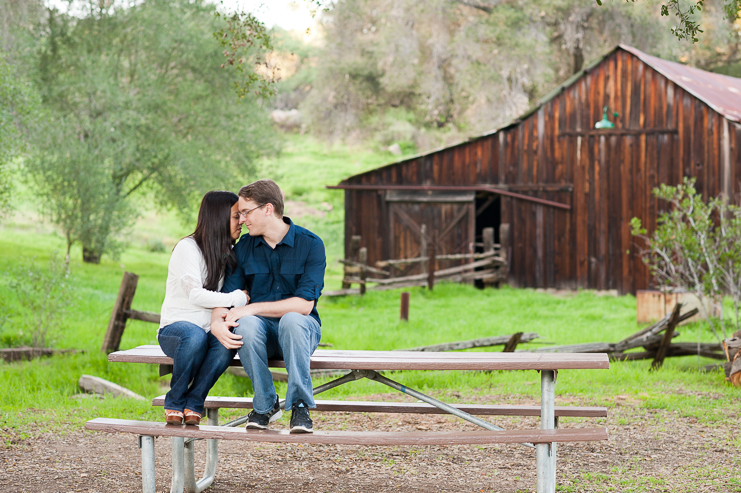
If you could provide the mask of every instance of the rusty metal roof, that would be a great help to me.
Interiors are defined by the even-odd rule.
[[[728,119],[737,122],[741,121],[741,79],[711,72],[654,57],[629,46],[619,45],[620,48],[634,55],[658,72],[694,96],[704,102],[714,110]]]

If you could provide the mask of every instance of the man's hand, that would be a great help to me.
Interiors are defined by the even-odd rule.
[[[236,321],[227,321],[222,319],[211,323],[211,332],[224,347],[228,349],[239,349],[243,345],[242,336],[232,333],[230,329],[239,325]],[[225,317],[226,313],[222,316]]]
[[[226,313],[225,318],[225,322],[235,322],[241,318],[250,315],[254,315],[252,306],[248,304],[242,307],[233,307]]]

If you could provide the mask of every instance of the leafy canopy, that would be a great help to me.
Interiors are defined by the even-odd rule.
[[[34,130],[38,152],[28,165],[38,191],[47,199],[44,204],[67,237],[68,246],[81,241],[85,260],[98,262],[101,254],[120,250],[121,231],[133,221],[145,200],[186,212],[203,192],[214,188],[233,189],[241,185],[254,170],[255,158],[273,150],[273,139],[258,97],[245,90],[235,99],[234,86],[244,89],[264,81],[247,62],[257,60],[265,46],[262,32],[247,34],[255,41],[249,46],[240,46],[241,71],[222,69],[222,62],[234,52],[224,53],[213,34],[225,30],[222,17],[216,16],[214,6],[201,1],[173,0],[148,0],[122,10],[91,9],[90,15],[79,19],[50,10],[44,35],[38,40],[36,77],[48,118]]]

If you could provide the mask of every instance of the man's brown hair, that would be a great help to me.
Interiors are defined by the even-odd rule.
[[[259,206],[269,203],[273,205],[274,211],[278,218],[282,218],[284,209],[283,193],[277,184],[272,179],[261,179],[241,188],[238,195],[246,200],[251,200]]]

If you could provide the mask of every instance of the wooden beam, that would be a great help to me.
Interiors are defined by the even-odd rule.
[[[684,304],[677,303],[674,308],[664,333],[664,335],[651,366],[651,370],[658,370],[663,364],[664,359],[667,355],[675,329],[679,322],[681,308]]]
[[[457,190],[468,190],[489,192],[520,200],[533,202],[548,206],[567,210],[571,210],[571,206],[566,204],[512,192],[499,188],[495,185],[455,186],[429,185],[370,185],[341,184],[334,186],[326,186],[327,189],[358,190],[448,190],[452,191]]]
[[[409,349],[400,349],[400,351],[413,351],[432,352],[451,351],[475,348],[480,347],[488,347],[501,345],[505,345],[513,339],[514,335],[506,335],[504,336],[497,336],[486,338],[470,340],[424,346],[417,347]],[[520,332],[518,343],[524,343],[529,342],[540,337],[537,333],[524,333]]]
[[[125,272],[119,289],[119,293],[115,303],[101,349],[102,352],[110,353],[118,350],[120,343],[126,324],[136,290],[138,281],[138,275],[129,272]]]
[[[128,318],[141,321],[155,323],[159,324],[161,319],[160,313],[132,310],[127,311]]]
[[[78,384],[80,388],[89,393],[93,393],[101,395],[109,394],[115,397],[126,397],[138,400],[146,400],[141,395],[137,394],[130,390],[107,380],[97,377],[89,375],[81,375]]]
[[[518,344],[521,340],[524,332],[518,332],[513,334],[501,352],[515,352],[516,348]]]

